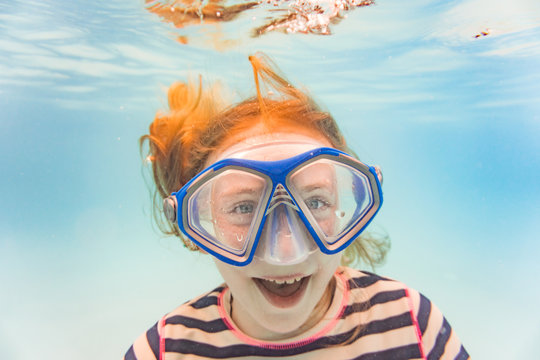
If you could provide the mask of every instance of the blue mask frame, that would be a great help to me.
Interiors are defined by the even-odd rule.
[[[318,148],[289,158],[276,161],[262,161],[230,158],[221,160],[206,168],[188,182],[178,191],[173,193],[164,200],[163,206],[164,212],[169,221],[177,224],[182,233],[198,246],[225,263],[237,266],[245,266],[251,262],[256,251],[266,219],[266,214],[276,188],[280,184],[291,194],[289,176],[298,168],[320,159],[327,159],[350,166],[363,174],[368,180],[372,198],[371,204],[354,222],[348,231],[331,243],[326,242],[320,231],[313,227],[309,219],[302,210],[303,206],[292,194],[291,198],[300,218],[321,252],[328,254],[334,254],[343,250],[353,242],[369,224],[380,209],[383,201],[381,185],[382,179],[382,174],[379,168],[366,165],[353,157],[339,150],[331,148]],[[266,179],[269,185],[269,189],[262,200],[263,207],[256,220],[256,234],[242,253],[234,253],[208,240],[190,225],[190,215],[188,211],[188,201],[193,193],[210,179],[228,169],[241,169],[245,171],[254,173]]]

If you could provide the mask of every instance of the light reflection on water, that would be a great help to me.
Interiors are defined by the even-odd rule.
[[[277,31],[292,34],[300,33],[305,34],[328,35],[332,34],[332,27],[347,17],[348,13],[354,9],[374,5],[374,0],[263,0],[251,1],[239,0],[235,1],[221,0],[202,1],[192,0],[177,1],[145,0],[147,11],[157,15],[164,21],[170,23],[179,30],[178,42],[182,44],[192,44],[193,37],[198,37],[192,32],[185,32],[185,28],[196,27],[205,29],[206,35],[210,35],[209,43],[217,49],[223,49],[240,42],[242,38],[261,36],[268,33]],[[215,35],[225,33],[221,28],[228,23],[233,23],[229,27],[229,33],[233,38],[224,40]]]
[[[385,204],[375,224],[389,233],[394,244],[387,265],[378,270],[424,292],[442,308],[474,358],[496,359],[534,358],[540,313],[534,309],[540,297],[536,276],[540,269],[535,257],[540,249],[537,240],[540,196],[537,181],[540,171],[540,42],[540,6],[535,0],[511,2],[478,0],[456,2],[386,1],[353,12],[333,29],[333,36],[268,34],[259,38],[245,37],[220,53],[200,42],[186,47],[176,42],[177,30],[146,10],[142,1],[115,1],[81,4],[65,1],[0,2],[0,145],[2,152],[0,234],[1,294],[0,359],[119,358],[134,339],[164,313],[188,299],[220,283],[209,259],[184,252],[174,239],[162,239],[151,229],[148,194],[141,173],[137,144],[157,109],[164,108],[164,88],[174,80],[202,72],[207,78],[227,82],[240,98],[254,91],[246,55],[260,49],[273,56],[293,82],[304,84],[338,119],[354,148],[366,162],[381,164],[385,175]],[[21,334],[34,335],[35,346],[27,347]],[[225,38],[234,33],[233,26],[224,30]],[[507,330],[519,327],[519,334]]]

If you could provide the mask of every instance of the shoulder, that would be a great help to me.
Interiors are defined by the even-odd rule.
[[[370,272],[357,270],[348,267],[344,267],[337,270],[346,281],[348,287],[353,295],[356,293],[360,293],[370,298],[371,302],[384,300],[389,301],[407,297],[407,293],[408,289],[405,284],[390,278],[375,274]]]
[[[190,333],[195,332],[209,333],[224,330],[225,325],[219,315],[218,307],[219,297],[225,287],[221,286],[209,292],[187,302],[183,304],[164,316],[149,329],[138,338],[128,350],[123,358],[126,360],[157,360],[161,358],[160,354],[164,349],[164,340],[167,338],[185,339],[190,337]]]
[[[469,356],[449,323],[438,308],[427,297],[415,290],[396,280],[365,271],[361,271],[348,268],[343,268],[341,273],[345,278],[350,289],[351,297],[361,301],[363,310],[368,312],[367,316],[369,320],[376,319],[382,319],[386,322],[392,322],[403,325],[407,324],[415,331],[422,358],[431,359],[468,359]]]
[[[425,355],[429,359],[469,359],[469,356],[458,337],[448,321],[436,305],[430,301],[427,297],[415,290],[410,288],[407,290],[411,305],[411,309],[417,330],[422,340]]]
[[[412,325],[411,318],[411,305],[409,300],[407,287],[401,282],[369,272],[356,270],[349,268],[340,268],[339,273],[346,282],[348,289],[349,296],[348,305],[344,312],[345,317],[351,317],[353,322],[363,324],[366,328],[373,327],[373,334],[379,334],[382,336],[387,336],[389,331],[400,329],[408,328]]]

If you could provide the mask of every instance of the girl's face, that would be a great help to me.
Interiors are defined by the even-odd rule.
[[[230,265],[215,259],[216,266],[229,287],[233,300],[232,306],[233,312],[232,316],[235,323],[243,332],[252,337],[265,340],[278,340],[292,337],[312,327],[321,320],[330,303],[331,294],[325,293],[341,258],[341,253],[330,255],[323,254],[318,248],[303,261],[294,265],[274,265],[255,257],[251,263],[242,267]],[[227,144],[235,144],[231,146],[226,145],[211,156],[210,163],[224,158],[240,156],[245,159],[273,161],[291,157],[314,148],[332,146],[323,136],[307,135],[297,132],[264,134],[254,128],[247,133],[243,133],[241,138],[228,139]],[[276,141],[288,141],[307,144],[300,148],[276,146]],[[308,232],[304,231],[307,241],[313,242]]]

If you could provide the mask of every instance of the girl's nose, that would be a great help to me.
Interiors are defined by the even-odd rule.
[[[276,219],[273,223],[274,242],[273,247],[274,252],[282,259],[292,259],[295,255],[295,240],[293,230],[290,228],[295,226],[294,222],[292,218],[292,214],[288,213],[286,204],[281,204],[274,210]]]
[[[259,244],[257,249],[256,256],[271,264],[282,265],[291,265],[299,263],[305,260],[310,253],[317,248],[315,244],[304,225],[295,209],[286,203],[280,203],[268,214],[263,228]]]

